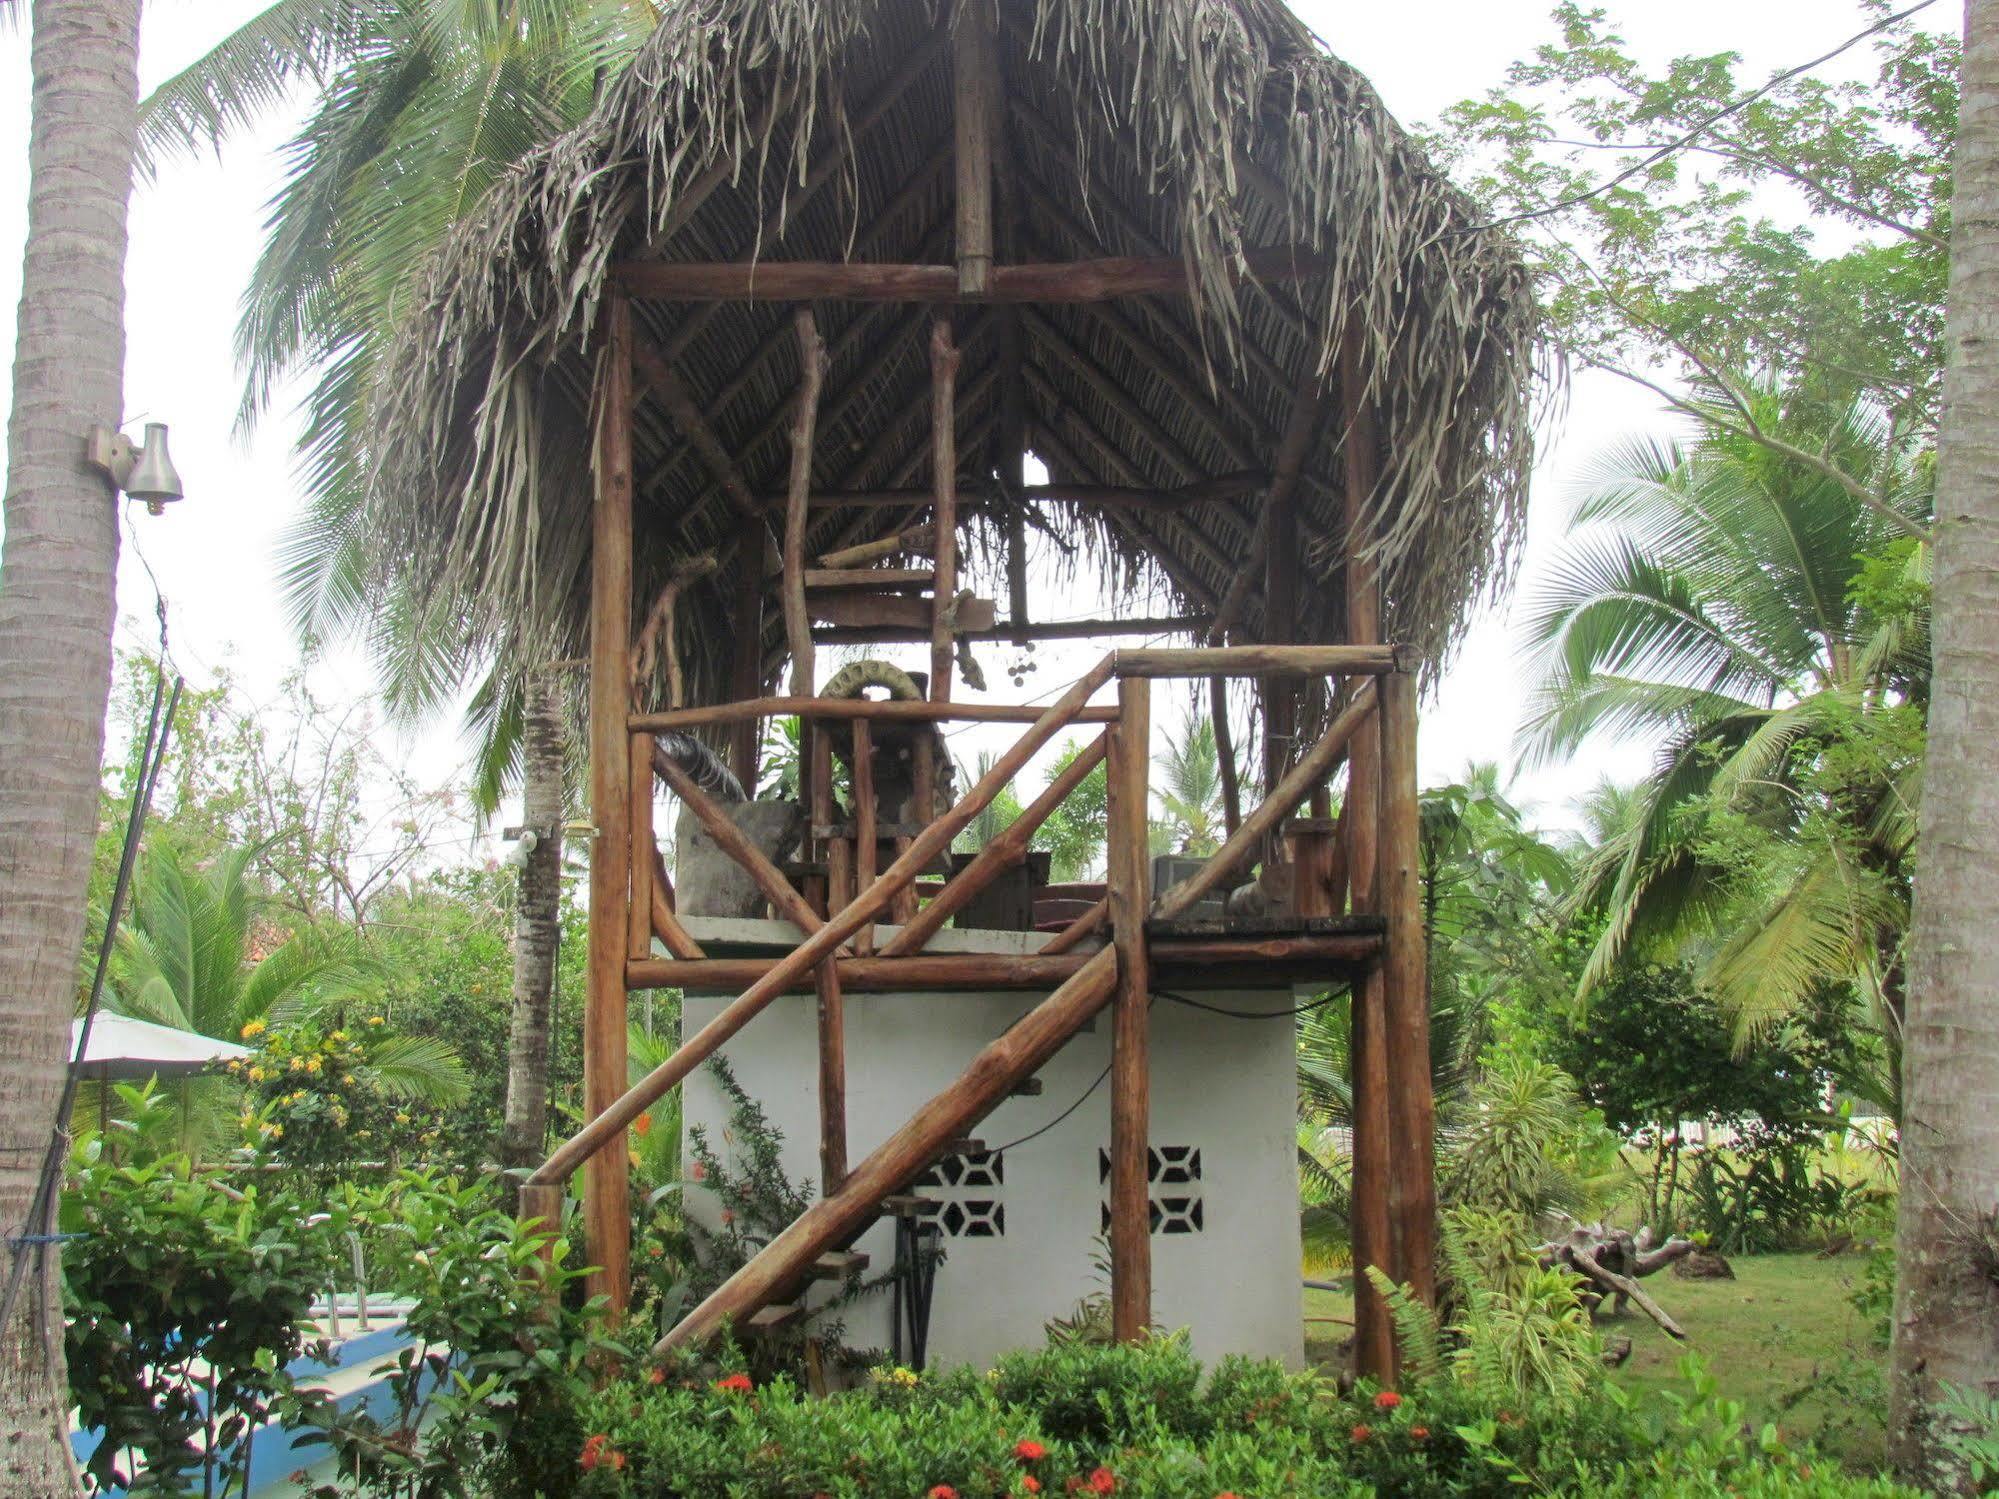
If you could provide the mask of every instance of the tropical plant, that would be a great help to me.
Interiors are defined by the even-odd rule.
[[[1223,834],[1223,792],[1217,740],[1212,719],[1194,715],[1179,738],[1168,735],[1166,751],[1153,759],[1162,776],[1158,794],[1176,852],[1197,856],[1211,854],[1219,847]]]
[[[170,839],[157,838],[144,851],[130,921],[120,933],[108,1003],[119,1013],[227,1042],[255,1037],[273,1025],[322,1016],[363,1018],[379,997],[384,972],[345,929],[305,926],[287,937],[259,921],[259,900],[247,877],[255,848],[231,850],[202,868],[188,868]],[[446,1104],[463,1093],[463,1072],[448,1047],[432,1041],[404,1038],[376,1061],[408,1096]],[[170,1085],[182,1107],[185,1144],[195,1155],[233,1133],[235,1085],[222,1077],[182,1079]]]
[[[1597,1158],[1607,1154],[1596,1147],[1601,1129],[1580,1105],[1572,1079],[1551,1064],[1507,1048],[1488,1060],[1462,1109],[1455,1116],[1439,1166],[1440,1197],[1449,1205],[1509,1214],[1528,1224],[1551,1211],[1582,1212],[1604,1185]]]
[[[1018,818],[1022,809],[1017,795],[1011,785],[1002,788],[953,842],[954,852],[975,853],[987,847]],[[980,750],[971,768],[959,763],[957,779],[960,786],[968,787],[982,780],[991,770],[998,757],[994,751]]]
[[[1051,853],[1051,878],[1057,882],[1089,879],[1098,870],[1107,834],[1108,786],[1106,766],[1099,764],[1051,814],[1036,832],[1030,846]],[[1052,782],[1088,748],[1082,740],[1066,741],[1049,769],[1046,780]]]
[[[1551,577],[1533,600],[1527,628],[1538,675],[1523,736],[1530,755],[1566,755],[1592,735],[1646,736],[1662,741],[1658,770],[1613,812],[1618,819],[1581,862],[1571,908],[1604,918],[1579,987],[1586,994],[1632,949],[1734,928],[1703,974],[1743,1033],[1790,1013],[1824,982],[1855,982],[1880,999],[1889,1031],[1900,996],[1923,705],[1927,695],[1926,617],[1921,590],[1854,586],[1885,568],[1913,584],[1924,576],[1928,555],[1829,478],[1726,432],[1688,444],[1631,443],[1612,450],[1589,478]],[[1861,405],[1832,408],[1768,382],[1755,388],[1757,420],[1874,473],[1895,513],[1921,517],[1929,507],[1927,467],[1880,413]]]

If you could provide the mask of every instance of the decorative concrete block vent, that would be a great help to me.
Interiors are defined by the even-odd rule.
[[[1190,1145],[1162,1145],[1148,1149],[1149,1214],[1151,1231],[1154,1235],[1194,1234],[1204,1230],[1201,1148]],[[1101,1232],[1109,1233],[1111,1217],[1108,1192],[1112,1165],[1108,1149],[1098,1148]]]
[[[1005,1159],[1003,1151],[981,1151],[944,1157],[917,1179],[911,1190],[920,1195],[936,1199],[936,1204],[922,1215],[936,1223],[946,1238],[1002,1238],[1006,1232],[1006,1209],[1003,1195],[1005,1180]]]

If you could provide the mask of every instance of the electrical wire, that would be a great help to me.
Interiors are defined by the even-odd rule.
[[[1017,1148],[1049,1132],[1076,1112],[1096,1091],[1111,1073],[1112,1064],[1107,1063],[1097,1077],[1076,1100],[1055,1117],[1035,1130],[1015,1140],[989,1150],[988,1154],[996,1156]]]

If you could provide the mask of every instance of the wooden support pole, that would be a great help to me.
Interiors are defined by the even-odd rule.
[[[605,344],[598,375],[596,490],[592,513],[589,724],[592,817],[597,831],[591,852],[586,999],[584,1021],[584,1113],[599,1121],[627,1086],[626,946],[631,887],[629,864],[629,654],[632,623],[632,326],[630,304],[615,295],[605,304]],[[605,1296],[615,1315],[622,1315],[629,1293],[628,1158],[624,1125],[602,1131],[587,1159],[584,1206],[590,1294]]]
[[[993,162],[1001,109],[997,14],[994,0],[955,0],[952,21],[954,137],[958,290],[967,297],[983,297],[988,291],[994,263]]]
[[[1116,984],[1116,956],[1108,949],[1094,956],[1038,1006],[979,1052],[961,1075],[922,1107],[849,1174],[837,1192],[813,1205],[654,1346],[655,1355],[704,1344],[728,1322],[751,1313],[798,1279],[817,1256],[850,1240],[881,1212],[883,1199],[901,1189],[940,1155],[946,1146],[1008,1096],[1013,1086],[1044,1064],[1106,1001]]]
[[[662,751],[654,749],[652,769],[700,823],[718,848],[748,873],[779,914],[810,936],[824,923],[772,862],[755,846],[728,815],[693,781],[692,777]]]
[[[1371,642],[1364,644],[1326,645],[1254,645],[1200,648],[1149,648],[1118,650],[1116,672],[1121,677],[1192,677],[1222,674],[1233,676],[1279,676],[1376,675],[1413,666],[1415,659],[1399,648]]]
[[[631,361],[667,410],[671,420],[698,455],[739,513],[747,516],[757,514],[757,503],[725,446],[700,411],[681,377],[652,350],[638,343],[631,347]]]
[[[854,889],[865,888],[873,883],[877,872],[878,809],[874,781],[874,766],[871,727],[866,719],[857,719],[852,722],[852,790],[855,834],[852,849],[852,880]],[[873,927],[871,923],[860,928],[855,937],[855,951],[863,955],[873,950]],[[838,903],[842,905],[851,896],[843,892]]]
[[[820,829],[832,828],[837,818],[833,789],[833,739],[828,726],[807,721],[801,725],[801,752],[806,773],[803,793],[813,827]],[[825,866],[825,874],[809,876],[804,882],[807,903],[823,916],[843,907],[852,896],[851,846],[838,834],[826,834],[812,839]]]
[[[1041,955],[1055,955],[1068,952],[1079,943],[1099,931],[1107,924],[1109,917],[1108,896],[1095,903],[1085,912],[1054,935],[1038,950]]]
[[[1110,730],[1107,897],[1117,963],[1117,988],[1113,1011],[1110,1150],[1110,1240],[1113,1336],[1122,1342],[1144,1338],[1152,1323],[1150,1198],[1148,1173],[1150,980],[1145,923],[1150,904],[1148,843],[1150,708],[1150,682],[1142,677],[1119,681],[1120,722]]]
[[[896,894],[911,887],[919,873],[935,859],[1039,750],[1072,721],[1090,697],[1111,678],[1113,661],[1108,655],[1072,685],[946,814],[928,825],[904,853],[872,885],[760,977],[672,1055],[558,1148],[530,1179],[537,1181],[561,1181],[704,1061],[772,1001],[834,952],[868,921],[877,919]],[[619,925],[616,954],[622,958],[622,929]],[[615,762],[621,773],[626,762],[621,752]]]
[[[651,905],[652,919],[655,933],[674,958],[682,960],[701,960],[707,954],[682,926],[668,896],[665,882],[657,877],[664,872],[656,866]],[[654,859],[660,858],[655,846]]]
[[[681,710],[631,715],[629,728],[653,733],[777,717],[798,716],[816,720],[867,720],[878,723],[980,722],[1031,725],[1043,718],[1046,709],[1033,705],[956,702],[943,704],[922,700],[887,700],[856,698],[800,698],[787,696],[699,706]],[[1079,724],[1109,724],[1117,719],[1113,707],[1082,707],[1069,720]]]
[[[1389,1204],[1390,1088],[1385,978],[1379,963],[1359,977],[1352,988],[1353,1156],[1353,1238],[1356,1269],[1375,1264],[1393,1279],[1401,1279]],[[1358,648],[1380,641],[1380,595],[1374,567],[1364,556],[1368,544],[1367,509],[1377,475],[1376,426],[1362,359],[1363,328],[1357,315],[1351,315],[1340,349],[1339,384],[1343,423],[1348,640]],[[1356,736],[1350,748],[1342,823],[1344,862],[1354,912],[1374,912],[1378,861],[1380,732],[1378,722]],[[1365,1274],[1355,1275],[1356,1359],[1359,1372],[1385,1382],[1395,1377],[1395,1351],[1390,1311]]]
[[[935,953],[896,958],[834,956],[842,992],[906,992],[1052,988],[1074,974],[1090,955],[1069,952],[1060,954]],[[781,957],[714,958],[692,962],[653,959],[630,966],[629,977],[633,989],[679,988],[685,990],[740,993],[777,971]],[[815,990],[815,971],[785,979],[783,993],[801,995]],[[1380,939],[1370,938],[1370,952]]]
[[[1401,1274],[1418,1298],[1434,1306],[1436,1293],[1435,1116],[1431,1074],[1427,950],[1420,871],[1417,757],[1418,697],[1415,675],[1397,672],[1379,679],[1382,757],[1380,869],[1376,892],[1389,927],[1383,964],[1389,1077],[1389,1116],[1394,1144],[1390,1195]]]
[[[931,334],[933,511],[935,529],[932,637],[929,694],[934,702],[950,701],[957,586],[955,386],[960,357],[953,343],[948,317],[935,318]]]
[[[1252,856],[1257,846],[1309,793],[1313,785],[1324,777],[1353,740],[1370,731],[1376,698],[1373,682],[1365,683],[1310,750],[1200,869],[1158,898],[1152,913],[1155,920],[1167,920],[1185,913],[1209,891],[1223,882]]]
[[[763,688],[763,583],[770,546],[769,529],[760,519],[749,523],[738,548],[733,578],[732,626],[734,631],[729,695],[738,702],[759,698]],[[761,724],[755,716],[746,716],[734,722],[729,737],[729,765],[748,794],[754,796],[758,777]]]
[[[1189,615],[1112,619],[1102,618],[1037,622],[1016,628],[1011,621],[967,628],[967,618],[981,601],[974,601],[971,608],[961,607],[955,637],[972,640],[1044,641],[1049,640],[1096,640],[1129,636],[1152,637],[1172,633],[1198,634],[1206,629],[1207,616]],[[833,644],[925,643],[930,639],[929,630],[878,624],[815,626],[813,633],[815,642]]]
[[[654,824],[654,784],[650,767],[655,743],[651,735],[641,732],[629,735],[627,782],[630,802],[629,831],[631,891],[627,909],[627,959],[635,960],[651,957],[653,931],[654,861],[658,854]]]
[[[1000,356],[999,417],[995,432],[993,465],[1006,507],[1009,638],[1016,644],[1025,644],[1029,638],[1024,632],[1030,613],[1028,576],[1025,483],[1026,428],[1024,383],[1021,375],[1022,339],[1018,314],[1009,308],[999,315]]]
[[[1223,801],[1225,837],[1233,836],[1239,828],[1242,818],[1240,780],[1230,719],[1227,677],[1217,674],[1209,678],[1210,708]]]
[[[859,568],[888,557],[928,553],[932,544],[935,530],[928,522],[899,531],[891,536],[826,553],[817,559],[821,569],[838,569]]]
[[[978,895],[1001,871],[1025,858],[1032,835],[1107,755],[1109,730],[1080,752],[1034,801],[965,867],[881,950],[885,957],[920,952],[947,920]]]
[[[810,308],[801,308],[794,314],[802,371],[791,431],[791,463],[782,554],[784,620],[792,666],[790,691],[797,696],[813,696],[814,665],[810,618],[805,601],[805,555],[808,509],[819,398],[825,370],[824,349]]]

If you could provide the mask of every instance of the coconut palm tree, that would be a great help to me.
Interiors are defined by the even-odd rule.
[[[1923,587],[1928,553],[1832,481],[1751,441],[1716,431],[1692,444],[1636,442],[1613,448],[1590,474],[1551,579],[1533,600],[1526,629],[1538,676],[1523,737],[1530,756],[1563,756],[1594,735],[1651,737],[1661,745],[1658,765],[1581,864],[1572,908],[1608,916],[1581,980],[1584,994],[1636,945],[1734,933],[1712,953],[1705,976],[1742,1028],[1774,1023],[1824,982],[1857,981],[1896,1008],[1928,661]],[[1830,410],[1809,396],[1766,382],[1753,393],[1758,423],[1872,475],[1896,512],[1919,518],[1930,506],[1926,464],[1881,414],[1863,406]]]
[[[79,462],[80,435],[93,425],[121,420],[124,352],[124,273],[135,128],[140,0],[33,0],[27,223],[11,403],[0,572],[0,867],[8,872],[0,913],[0,1217],[9,1234],[40,1229],[29,1220],[61,1093],[97,815],[105,714],[111,680],[119,506],[104,480]],[[55,1254],[36,1253],[0,1341],[0,1490],[26,1497],[73,1492]],[[0,0],[0,19],[17,8]]]
[[[525,822],[538,836],[522,870],[504,1154],[518,1164],[538,1152],[545,1136],[547,1034],[560,899],[564,700],[556,674],[532,661],[474,661],[461,644],[455,618],[409,592],[364,587],[364,538],[359,529],[373,360],[426,253],[478,208],[489,185],[524,154],[573,125],[657,22],[656,0],[278,0],[145,101],[144,144],[154,158],[218,143],[304,83],[319,90],[308,121],[286,150],[291,173],[271,207],[270,235],[245,296],[237,341],[246,376],[242,418],[252,423],[288,376],[312,373],[303,441],[307,512],[286,543],[282,563],[295,622],[308,642],[347,632],[367,635],[391,712],[407,723],[430,716],[452,700],[469,677],[482,677],[467,709],[468,728],[477,739],[474,804],[489,816],[515,781],[524,783]]]
[[[1178,739],[1169,734],[1165,751],[1153,760],[1163,774],[1158,793],[1177,853],[1198,856],[1214,853],[1222,841],[1223,803],[1220,761],[1213,721],[1205,716],[1192,717]]]
[[[200,869],[189,867],[169,840],[159,839],[147,847],[136,886],[131,919],[121,932],[108,1002],[118,1013],[221,1040],[237,1041],[248,1029],[364,1009],[378,997],[384,974],[347,933],[304,930],[280,937],[259,923],[259,900],[247,876],[258,848],[233,849]],[[370,1073],[391,1093],[424,1103],[450,1104],[464,1097],[463,1067],[448,1046],[430,1037],[391,1037],[382,1041],[370,1056]],[[195,1152],[226,1137],[239,1088],[231,1079],[189,1079],[172,1085],[180,1094],[185,1148]]]
[[[1936,707],[1929,724],[1930,756],[1905,1036],[1905,1092],[1890,1429],[1893,1455],[1907,1478],[1934,1492],[1968,1491],[1964,1454],[1950,1439],[1968,1428],[1936,1411],[1945,1391],[1991,1391],[1999,1382],[1999,1317],[1992,1274],[1993,1208],[1999,1197],[1999,1030],[1992,1025],[1991,975],[1999,964],[1999,924],[1993,921],[1991,885],[1999,854],[1999,810],[1993,802],[1994,746],[1999,743],[1999,692],[1992,579],[1999,574],[1999,505],[1992,477],[1999,457],[1999,164],[1999,0],[1971,0],[1966,9],[1946,331],[1948,354],[1937,470]]]

